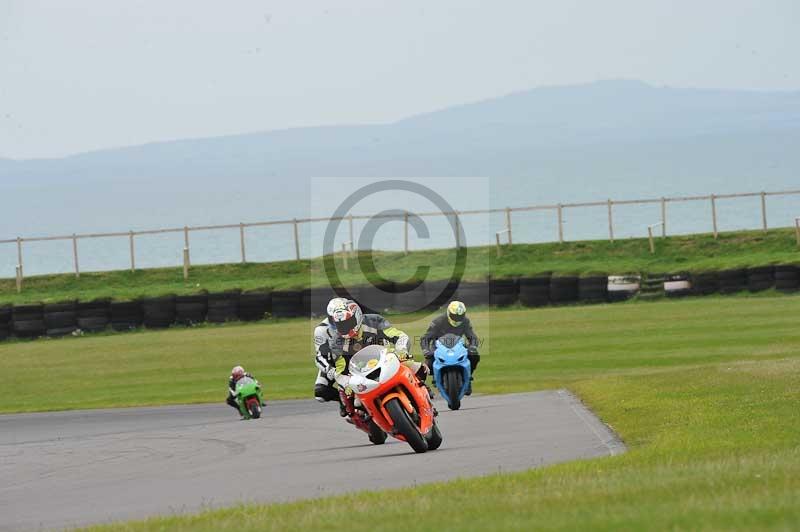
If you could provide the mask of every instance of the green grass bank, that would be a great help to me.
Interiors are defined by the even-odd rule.
[[[656,254],[650,254],[647,239],[630,239],[614,241],[589,241],[543,244],[516,244],[497,258],[494,246],[468,248],[464,280],[473,280],[532,275],[543,272],[562,274],[668,272],[720,270],[728,268],[800,262],[800,252],[791,229],[775,229],[767,232],[759,231],[721,233],[717,240],[711,235],[674,236],[656,240]],[[22,293],[17,294],[14,279],[0,279],[0,304],[11,303],[18,304],[78,299],[86,301],[98,298],[131,299],[147,296],[191,294],[204,290],[212,292],[230,289],[254,290],[293,289],[327,285],[328,281],[322,259],[283,262],[192,266],[189,281],[184,281],[181,267],[144,270],[82,273],[78,280],[71,274],[26,277]],[[349,286],[360,285],[379,276],[396,281],[412,278],[420,266],[429,266],[428,280],[450,279],[455,259],[455,250],[414,251],[408,255],[387,252],[361,253],[358,260],[361,267],[343,271],[340,258],[336,258],[342,283]]]

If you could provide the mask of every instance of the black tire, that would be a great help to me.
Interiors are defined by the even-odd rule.
[[[424,283],[425,289],[425,297],[428,302],[428,309],[435,310],[442,308],[455,298],[458,287],[458,283],[449,281],[432,281]]]
[[[8,339],[11,335],[11,330],[9,325],[0,324],[0,341],[2,341]]]
[[[374,285],[359,286],[352,290],[352,294],[354,298],[361,306],[365,313],[376,313],[380,314],[385,313],[387,309],[391,308],[394,302],[396,288],[394,282],[387,282]],[[423,292],[425,287],[421,286],[417,289]]]
[[[77,321],[78,327],[80,330],[88,332],[100,332],[106,329],[110,323],[108,317],[89,317],[83,318],[79,317]]]
[[[592,303],[599,303],[607,301],[607,294],[608,280],[607,276],[591,276],[578,278],[578,299],[583,302]]]
[[[110,306],[111,318],[111,323],[113,330],[121,332],[135,329],[141,326],[143,322],[143,313],[140,301],[132,301],[128,302],[111,302]]]
[[[718,292],[719,286],[717,275],[715,272],[707,272],[703,273],[699,273],[691,275],[692,293],[696,295],[710,295]]]
[[[69,326],[71,327],[66,327],[48,328],[46,332],[46,336],[56,338],[65,336],[70,335],[77,330],[77,326]]]
[[[519,299],[522,305],[529,307],[539,307],[548,305],[550,302],[550,275],[527,278],[520,278],[518,282],[519,286]]]
[[[299,317],[303,315],[303,291],[277,291],[272,293],[272,315],[275,317],[284,318]]]
[[[212,294],[208,294],[208,298],[207,321],[211,323],[224,323],[230,321],[237,321],[238,319],[240,292],[227,292]]]
[[[241,294],[239,301],[239,318],[243,321],[256,321],[265,319],[265,314],[270,311],[271,296],[271,292],[251,292]]]
[[[448,368],[442,376],[442,383],[447,394],[450,399],[447,406],[452,410],[459,410],[461,405],[459,393],[463,384],[463,374],[459,369],[453,368]]]
[[[188,326],[198,323],[204,322],[206,317],[208,305],[207,294],[196,295],[178,296],[175,299],[175,323]]]
[[[395,398],[388,401],[385,406],[394,424],[395,429],[403,436],[415,452],[420,453],[425,453],[428,449],[427,441],[412,421],[410,417],[398,399]]]
[[[443,440],[441,432],[439,429],[435,419],[433,425],[430,431],[426,436],[426,440],[428,445],[428,450],[435,450],[439,448]]]
[[[143,321],[145,327],[155,329],[169,328],[175,321],[175,298],[172,296],[159,297],[143,299],[141,303],[144,318]]]
[[[370,420],[369,425],[370,432],[369,433],[369,441],[376,445],[380,445],[384,444],[387,438],[387,434],[372,420]]]
[[[43,319],[34,319],[32,320],[15,320],[13,323],[13,328],[15,336],[22,338],[33,338],[45,335],[46,331],[46,327]]]
[[[467,307],[488,305],[490,301],[489,283],[471,282],[461,282],[458,287],[455,294],[451,299],[462,301]]]
[[[554,303],[561,303],[574,302],[578,300],[578,278],[574,276],[566,276],[562,277],[552,277],[550,280],[550,300]]]
[[[248,406],[248,411],[252,419],[259,419],[261,415],[261,405],[256,402]]]
[[[395,283],[393,300],[391,308],[397,312],[408,313],[414,312],[426,309],[428,305],[426,298],[425,288],[423,284],[411,283]]]
[[[493,279],[489,281],[490,305],[500,307],[510,306],[516,303],[519,298],[519,285],[515,279]]]

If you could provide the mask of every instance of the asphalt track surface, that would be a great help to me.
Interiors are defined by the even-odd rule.
[[[0,530],[30,530],[60,528],[197,511],[244,502],[274,502],[326,496],[348,492],[407,486],[455,478],[522,470],[553,463],[618,454],[625,448],[615,435],[572,395],[563,390],[521,394],[468,397],[456,413],[437,400],[444,441],[440,449],[416,456],[406,443],[389,438],[384,446],[371,445],[366,435],[339,418],[337,406],[309,401],[270,402],[261,420],[243,421],[225,404],[84,411],[0,416]]]

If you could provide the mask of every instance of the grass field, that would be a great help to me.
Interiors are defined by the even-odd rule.
[[[570,242],[562,244],[516,244],[498,259],[494,247],[468,248],[465,280],[484,280],[487,276],[504,277],[527,275],[550,271],[565,274],[702,271],[735,267],[800,262],[800,255],[792,229],[775,229],[765,233],[761,231],[722,233],[716,241],[711,235],[676,236],[657,240],[655,254],[650,254],[647,239]],[[72,299],[89,300],[106,296],[121,300],[146,296],[195,293],[201,290],[216,291],[237,288],[246,290],[300,288],[325,285],[329,280],[325,276],[322,259],[258,264],[234,264],[192,267],[189,281],[184,281],[181,268],[93,273],[82,273],[80,279],[71,274],[26,277],[23,293],[17,295],[13,279],[0,279],[0,303],[51,302]],[[351,286],[365,283],[365,277],[374,278],[378,274],[392,280],[404,280],[414,275],[420,265],[430,266],[429,280],[449,279],[452,271],[456,253],[452,250],[433,250],[408,254],[375,252],[373,265],[368,262],[369,254],[361,254],[362,267],[341,273],[342,283]]]
[[[94,530],[334,530],[346,525],[351,530],[392,530],[414,528],[430,530],[551,529],[647,530],[652,529],[796,529],[800,521],[800,296],[701,298],[653,303],[474,312],[477,330],[486,340],[475,392],[495,393],[565,387],[575,392],[623,437],[630,451],[622,456],[574,462],[523,472],[421,486],[392,492],[367,493],[287,504],[245,506],[190,516],[150,520]],[[267,383],[267,397],[309,397],[313,375],[309,321],[294,321],[7,344],[0,347],[0,386],[13,391],[0,397],[0,411],[66,407],[149,404],[223,400],[226,374],[233,361],[242,361]],[[50,405],[38,404],[39,392],[18,384],[41,379],[54,383]],[[420,334],[427,320],[419,315],[417,321],[401,324],[412,335]],[[459,511],[440,511],[444,499]],[[420,518],[409,520],[409,509]]]

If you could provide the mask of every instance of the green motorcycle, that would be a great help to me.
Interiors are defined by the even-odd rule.
[[[244,419],[259,419],[262,413],[262,407],[263,401],[261,385],[257,380],[249,377],[242,377],[236,384],[235,397],[240,412]]]

